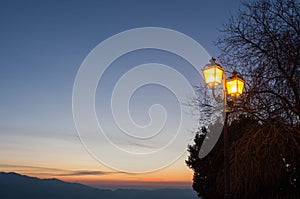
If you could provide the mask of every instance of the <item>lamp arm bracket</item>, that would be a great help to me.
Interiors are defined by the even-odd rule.
[[[217,94],[215,93],[215,89],[213,86],[212,91],[212,93],[215,100],[219,103],[220,103],[224,100],[222,98],[224,97],[219,94]]]

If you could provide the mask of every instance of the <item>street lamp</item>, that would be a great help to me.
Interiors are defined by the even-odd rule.
[[[227,129],[228,108],[227,105],[227,95],[231,96],[234,100],[234,106],[236,102],[236,98],[242,94],[245,82],[243,79],[238,76],[237,72],[233,72],[231,78],[230,76],[227,80],[225,70],[221,66],[221,65],[216,63],[216,59],[212,58],[209,64],[207,64],[202,70],[206,84],[212,89],[213,95],[218,102],[220,102],[220,98],[215,96],[215,89],[218,85],[222,84],[223,93],[221,99],[224,105],[225,109],[225,118],[223,130],[224,136],[224,169],[225,189],[224,198],[227,199],[231,198],[230,187],[230,176],[229,153],[229,137]]]

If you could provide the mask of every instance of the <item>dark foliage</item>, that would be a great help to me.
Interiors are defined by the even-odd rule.
[[[230,140],[231,190],[234,198],[300,198],[300,83],[300,2],[296,0],[255,0],[244,3],[237,16],[229,19],[221,32],[222,35],[217,44],[223,52],[219,58],[223,67],[228,69],[240,71],[246,81],[245,93],[239,99],[233,111],[228,116]],[[205,136],[206,130],[202,129],[203,136],[198,132],[193,146],[189,146],[190,157],[187,161],[187,165],[194,170],[194,189],[205,198],[222,198],[224,191],[222,153],[222,139],[218,142],[213,151],[206,157],[202,159],[197,158],[197,154]]]
[[[217,178],[221,170],[223,170],[223,157],[222,152],[223,140],[219,139],[218,143],[216,145],[210,153],[210,155],[202,159],[199,158],[199,154],[200,148],[202,144],[208,133],[208,128],[202,127],[196,134],[194,141],[196,143],[193,145],[188,145],[188,151],[190,155],[186,161],[186,164],[194,171],[193,184],[193,189],[197,192],[199,197],[206,199],[220,198],[220,193],[224,189],[216,189],[217,182]]]
[[[274,194],[283,198],[292,196],[296,189],[299,178],[300,130],[299,126],[300,122],[300,2],[292,0],[260,0],[246,2],[236,18],[232,17],[223,29],[223,35],[218,44],[224,53],[220,56],[226,66],[233,66],[241,71],[247,82],[246,91],[237,105],[236,111],[229,120],[239,119],[236,115],[245,115],[256,120],[256,124],[252,124],[243,130],[243,136],[233,142],[231,148],[232,152],[231,163],[232,192],[239,198],[253,198],[261,196],[274,198]]]
[[[231,156],[230,160],[231,168],[231,184],[233,196],[235,198],[298,198],[300,195],[299,189],[300,185],[299,181],[300,177],[300,154],[294,147],[296,140],[291,140],[284,135],[287,133],[295,133],[300,134],[300,132],[288,132],[281,126],[279,121],[273,121],[269,124],[261,124],[255,119],[242,117],[231,123],[229,129],[231,141],[230,142],[231,147],[230,152]],[[224,174],[223,141],[222,136],[214,148],[209,155],[202,159],[198,157],[199,151],[204,139],[207,135],[208,129],[203,127],[196,135],[194,140],[195,144],[188,147],[190,155],[186,162],[189,167],[194,170],[194,178],[193,189],[197,192],[199,197],[206,199],[215,198],[213,199],[223,198],[224,190]],[[280,145],[281,139],[285,140],[285,145]],[[272,134],[282,133],[282,135],[275,135]]]

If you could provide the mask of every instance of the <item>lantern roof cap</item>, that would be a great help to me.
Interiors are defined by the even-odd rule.
[[[243,81],[245,81],[241,75],[236,71],[234,71],[230,74],[233,74],[229,77],[228,78],[229,80],[237,78]]]
[[[216,59],[213,57],[209,60],[210,62],[210,63],[205,65],[206,67],[204,69],[206,68],[213,67],[217,66],[217,68],[222,69],[220,70],[225,71],[221,66],[220,64],[216,63]]]

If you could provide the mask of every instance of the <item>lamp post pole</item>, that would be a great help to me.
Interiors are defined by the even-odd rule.
[[[229,148],[230,148],[229,143],[228,121],[228,114],[227,99],[226,80],[226,73],[223,73],[222,83],[223,97],[222,95],[224,108],[225,114],[225,116],[223,130],[224,149],[224,199],[231,199],[230,184],[230,165],[229,161],[230,157]]]
[[[228,127],[227,123],[228,113],[226,109],[224,125],[223,129],[224,143],[224,178],[225,190],[224,197],[225,199],[229,199],[231,198],[230,187],[230,172],[229,155],[230,157],[229,150],[229,140]]]

